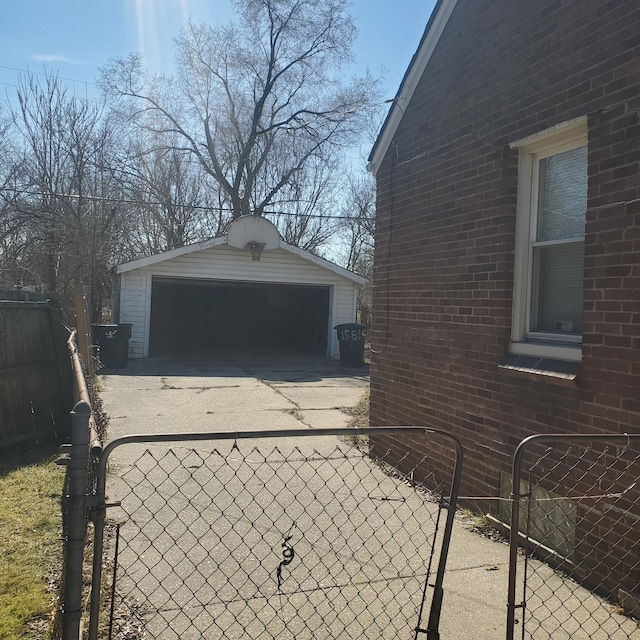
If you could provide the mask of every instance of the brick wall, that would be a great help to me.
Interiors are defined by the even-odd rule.
[[[515,445],[529,434],[557,432],[640,432],[640,3],[634,0],[459,0],[377,174],[378,192],[375,265],[373,283],[371,425],[425,424],[453,431],[462,441],[466,456],[462,495],[498,496],[501,472],[508,473]],[[589,178],[585,252],[583,361],[576,386],[566,388],[551,381],[534,381],[497,368],[508,349],[511,328],[518,157],[508,144],[576,117],[588,115]],[[635,568],[636,585],[640,579],[640,569]]]

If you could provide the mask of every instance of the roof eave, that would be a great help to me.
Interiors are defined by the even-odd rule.
[[[116,265],[111,269],[115,274],[119,274],[148,266],[194,252],[226,244],[226,236],[221,236],[212,239],[145,257],[126,263]]]
[[[119,274],[146,267],[190,253],[207,249],[226,244],[227,240],[226,235],[213,239],[157,254],[112,267],[113,273]],[[281,241],[280,248],[332,272],[344,278],[361,285],[367,284],[367,279],[327,260],[314,255],[307,251]]]
[[[374,145],[368,159],[367,169],[375,176],[389,148],[405,112],[443,31],[455,7],[457,0],[438,0],[429,20],[417,50],[413,57],[405,74]]]
[[[363,285],[368,284],[368,279],[343,268],[338,265],[293,245],[282,242],[280,247],[291,253],[316,265],[333,272],[340,276],[358,284]]]

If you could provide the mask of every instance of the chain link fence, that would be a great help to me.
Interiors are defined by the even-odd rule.
[[[90,637],[128,638],[144,636],[151,638],[317,638],[436,638],[447,549],[452,526],[461,460],[460,445],[450,435],[425,429],[396,428],[415,431],[450,448],[458,461],[454,475],[442,479],[436,471],[438,461],[404,452],[422,471],[420,483],[414,483],[412,469],[402,473],[387,464],[383,451],[372,457],[361,435],[371,430],[315,430],[234,434],[132,437],[113,442],[104,452],[98,483],[98,501],[102,506],[97,522]],[[104,526],[115,533],[103,545]],[[107,460],[116,472],[106,476]],[[188,438],[209,441],[194,446]],[[110,568],[101,578],[100,566]]]
[[[640,543],[640,435],[618,436],[539,436],[530,437],[521,443],[515,454],[512,480],[510,578],[507,640],[517,637],[540,639],[556,638],[623,639],[640,640],[640,622],[627,614],[640,618]]]

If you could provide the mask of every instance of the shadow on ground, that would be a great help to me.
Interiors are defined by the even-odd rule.
[[[317,382],[327,378],[336,379],[342,378],[365,377],[369,376],[369,365],[359,368],[342,368],[339,362],[323,359],[295,358],[208,358],[199,359],[195,358],[183,359],[152,359],[130,360],[126,368],[118,369],[101,369],[98,374],[113,376],[146,376],[217,377],[251,377],[270,382]]]
[[[4,475],[19,468],[49,461],[57,457],[60,445],[65,441],[52,437],[33,442],[24,442],[4,447],[0,450],[0,475]]]

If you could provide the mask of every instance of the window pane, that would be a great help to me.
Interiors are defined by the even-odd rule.
[[[587,146],[577,148],[540,160],[540,181],[537,241],[545,241],[583,237],[587,204]]]
[[[583,286],[584,242],[538,247],[534,250],[535,284],[533,293],[534,295],[532,307],[538,313],[532,313],[531,331],[571,334],[581,334],[583,330]]]

